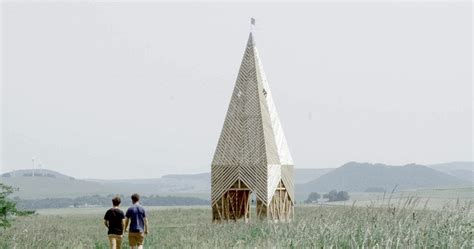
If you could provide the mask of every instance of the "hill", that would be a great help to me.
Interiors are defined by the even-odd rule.
[[[396,185],[398,189],[410,189],[425,188],[447,186],[466,185],[471,183],[469,182],[425,166],[413,164],[402,166],[391,166],[380,164],[374,164],[350,162],[324,175],[317,179],[304,184],[300,184],[296,186],[297,191],[301,193],[306,193],[314,191],[326,192],[334,189],[352,192],[363,192],[369,188],[382,188],[390,192]]]
[[[210,188],[210,173],[203,173],[199,174],[185,174],[181,175],[177,174],[169,175],[165,175],[160,178],[140,179],[105,180],[99,179],[88,179],[88,181],[100,183],[121,193],[140,192],[138,193],[149,194],[191,194],[199,196],[204,196],[205,198],[209,198]]]
[[[100,194],[109,194],[111,189],[109,189],[105,186],[99,183],[80,180],[49,170],[36,170],[33,177],[33,170],[18,170],[10,172],[1,175],[0,180],[1,183],[21,189],[19,192],[15,192],[13,196],[16,196],[22,198],[42,198],[65,197]]]
[[[474,180],[474,162],[452,162],[450,163],[446,163],[430,165],[427,167],[429,167],[442,172],[459,178],[473,182]]]
[[[182,175],[166,175],[160,178],[144,179],[103,180],[99,179],[76,179],[51,170],[36,170],[33,177],[33,170],[28,169],[26,170],[16,170],[11,172],[5,173],[0,176],[0,183],[15,187],[20,190],[12,195],[24,199],[57,198],[71,198],[84,196],[99,195],[121,194],[128,195],[135,192],[141,193],[143,195],[163,195],[186,196],[200,197],[205,199],[209,198],[210,188],[210,173]]]
[[[33,177],[31,176],[40,177],[46,177],[46,179],[56,178],[57,179],[73,179],[75,178],[60,173],[58,172],[46,169],[34,169],[36,170],[28,169],[24,169],[20,170],[17,170],[10,172],[2,174],[1,176],[6,178],[15,177]]]
[[[312,169],[307,168],[309,169],[304,168],[306,169],[295,169],[294,173],[295,175],[295,183],[297,184],[301,184],[309,182],[313,180],[317,179],[322,176],[335,169],[334,168],[330,168]]]

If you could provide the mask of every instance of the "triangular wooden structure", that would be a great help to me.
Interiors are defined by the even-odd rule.
[[[257,216],[263,219],[278,220],[291,220],[294,214],[294,199],[293,163],[290,153],[280,122],[257,50],[252,32],[250,32],[247,44],[224,124],[212,163],[212,200],[213,220],[236,220],[242,218],[246,220],[250,219],[250,193],[256,194]]]

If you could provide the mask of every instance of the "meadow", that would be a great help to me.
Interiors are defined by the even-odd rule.
[[[408,199],[415,204],[411,205],[416,209],[426,209],[437,210],[455,208],[459,202],[474,201],[474,186],[458,186],[460,187],[437,188],[421,189],[405,190],[392,193],[378,193],[356,192],[350,192],[350,200],[346,201],[339,201],[328,203],[326,204],[335,205],[354,205],[363,207],[372,206],[385,207],[389,205],[397,205],[400,203],[405,203]]]
[[[322,248],[472,248],[472,229],[473,219],[471,207],[472,201],[457,201],[455,205],[437,210],[425,209],[423,203],[417,202],[416,198],[407,198],[383,207],[373,205],[364,207],[355,205],[337,206],[312,205],[295,207],[295,219],[288,223],[277,223],[252,221],[248,223],[240,222],[228,222],[213,224],[210,219],[212,211],[207,207],[154,209],[150,207],[149,215],[150,223],[150,232],[145,241],[145,248]],[[51,210],[27,217],[19,217],[15,219],[13,226],[1,232],[0,239],[0,248],[108,248],[106,229],[102,222],[103,214],[106,209],[95,208],[93,209],[77,209]],[[123,248],[128,248],[128,240],[124,238]]]

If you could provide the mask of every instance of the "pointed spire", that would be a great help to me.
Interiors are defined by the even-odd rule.
[[[253,34],[254,33],[250,32],[249,37],[247,43],[247,47],[251,47],[255,45],[255,38],[254,40]]]
[[[248,40],[224,123],[212,163],[212,192],[211,197],[213,205],[222,201],[223,195],[238,180],[245,183],[263,204],[269,205],[281,180],[291,200],[294,200],[293,163],[267,80],[255,44],[255,39],[253,35],[255,19],[251,17],[251,29]]]
[[[255,40],[253,36],[253,34],[255,30],[255,25],[256,21],[255,18],[251,17],[250,24],[251,22],[250,29],[250,33],[249,37],[248,44],[255,45]]]

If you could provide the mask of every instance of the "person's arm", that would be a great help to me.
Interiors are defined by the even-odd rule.
[[[125,219],[124,232],[128,232],[129,218],[127,218]]]
[[[129,209],[126,211],[125,218],[124,230],[122,231],[127,232],[128,232],[128,227],[130,220],[129,221],[130,215],[130,211]]]
[[[108,229],[109,225],[109,220],[108,222],[109,218],[109,212],[108,210],[104,216],[104,224]]]
[[[144,221],[144,233],[147,234],[148,234],[148,220],[145,216]]]

